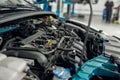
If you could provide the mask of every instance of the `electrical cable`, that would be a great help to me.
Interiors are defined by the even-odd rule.
[[[84,42],[83,50],[82,51],[83,55],[86,55],[88,54],[85,54],[86,44],[87,44],[88,36],[89,32],[92,19],[93,14],[93,10],[91,2],[91,0],[87,0],[88,4],[89,2],[90,10],[90,14],[88,24],[86,32],[87,30],[86,35]],[[86,59],[88,58],[86,57],[85,57]]]

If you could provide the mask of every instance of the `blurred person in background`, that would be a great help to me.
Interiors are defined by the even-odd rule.
[[[111,18],[113,9],[114,4],[112,0],[107,0],[107,2],[105,4],[107,17],[106,18],[106,22],[110,23],[111,22]]]

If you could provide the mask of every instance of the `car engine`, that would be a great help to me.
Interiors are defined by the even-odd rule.
[[[85,51],[83,51],[84,42],[86,31],[87,26],[81,25],[78,24],[68,20],[62,21],[58,18],[54,16],[50,15],[39,16],[32,16],[32,17],[19,20],[11,22],[6,24],[2,24],[0,35],[0,47],[1,51],[0,56],[0,69],[5,71],[0,71],[0,80],[71,80],[76,73],[77,71],[81,70],[81,66],[87,61],[99,55],[104,54],[104,42],[107,42],[107,40],[104,40],[100,34],[102,33],[93,30],[89,31],[89,36],[86,47]],[[99,80],[98,78],[97,76],[97,80]]]

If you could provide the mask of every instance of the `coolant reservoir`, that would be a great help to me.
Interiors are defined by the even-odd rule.
[[[71,77],[70,70],[71,69],[64,68],[62,67],[57,67],[54,71],[53,70],[54,76],[53,80],[67,80]]]

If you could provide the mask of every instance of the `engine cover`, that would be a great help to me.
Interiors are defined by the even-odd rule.
[[[12,57],[7,57],[6,55],[0,54],[0,80],[22,80],[26,74],[25,72],[28,67],[27,66],[27,62],[21,59]]]

